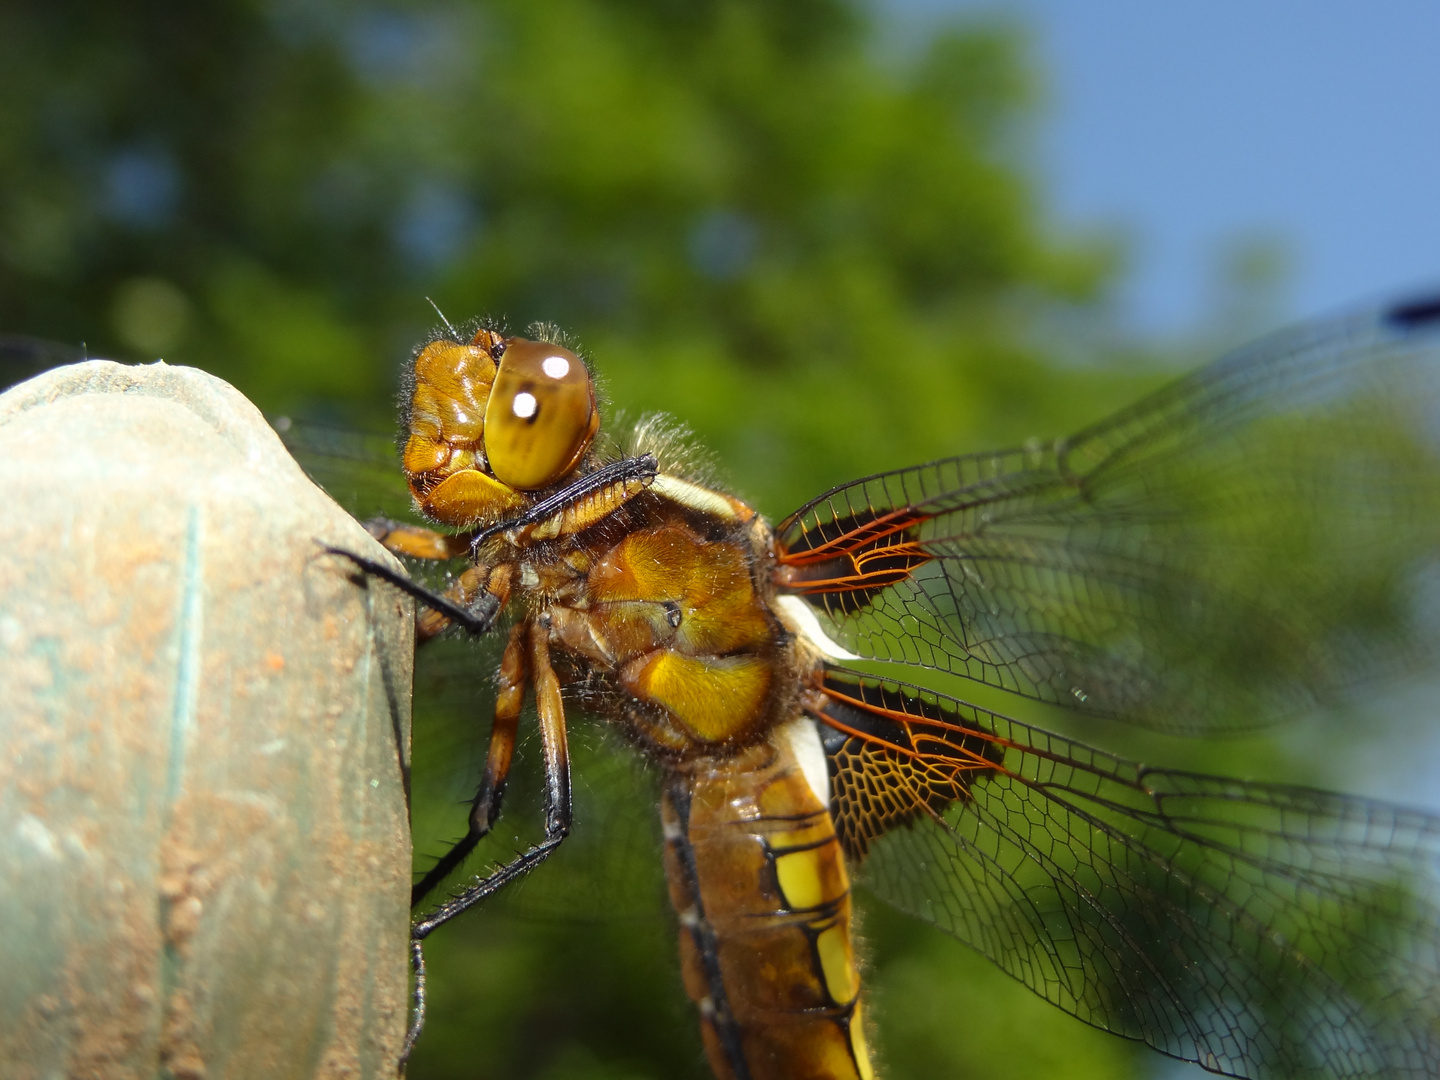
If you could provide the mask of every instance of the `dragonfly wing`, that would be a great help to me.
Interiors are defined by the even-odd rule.
[[[420,522],[399,466],[399,453],[393,433],[361,430],[287,417],[275,417],[272,422],[286,447],[309,476],[348,511],[363,521],[381,514],[392,519],[416,523]]]
[[[1235,1077],[1428,1077],[1440,1055],[1440,1005],[1432,992],[1440,973],[1440,820],[1418,812],[1306,788],[1253,783],[1140,766],[928,690],[832,669],[811,707],[821,721],[834,779],[837,827],[859,868],[858,881],[885,899],[970,944],[1046,999],[1082,1020]]]
[[[45,339],[15,334],[0,334],[0,392],[55,367],[82,362],[90,358],[82,348]]]
[[[856,655],[948,671],[1034,698],[1169,730],[1198,731],[1252,727],[1334,698],[1359,681],[1424,665],[1440,654],[1440,527],[1440,308],[1396,308],[1283,332],[1181,380],[1091,429],[1045,447],[949,459],[856,481],[808,503],[779,526],[779,590],[807,598],[833,640]]]

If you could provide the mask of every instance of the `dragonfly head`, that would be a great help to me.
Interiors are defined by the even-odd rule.
[[[598,431],[600,418],[592,376],[580,355],[556,343],[508,336],[483,328],[467,344],[444,338],[428,344],[417,353],[408,378],[407,439],[402,462],[419,509],[433,519],[459,528],[491,523],[529,503],[532,494],[565,480],[579,468]]]

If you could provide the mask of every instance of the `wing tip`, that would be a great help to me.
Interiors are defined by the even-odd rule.
[[[1389,307],[1385,315],[1385,321],[1398,330],[1409,331],[1432,329],[1440,325],[1440,293],[1415,298]]]

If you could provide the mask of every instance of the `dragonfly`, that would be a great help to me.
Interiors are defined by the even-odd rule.
[[[1360,699],[1375,687],[1436,668],[1440,489],[1440,297],[1305,324],[1260,340],[1070,437],[881,473],[832,488],[773,525],[698,470],[672,427],[651,417],[612,432],[595,396],[589,363],[550,331],[515,338],[494,327],[436,335],[408,363],[401,468],[294,425],[284,435],[313,476],[360,509],[388,476],[402,488],[370,530],[414,569],[412,581],[349,551],[343,557],[425,601],[416,632],[432,654],[458,633],[500,639],[490,737],[462,839],[415,883],[414,950],[463,911],[513,896],[515,884],[583,839],[585,820],[572,815],[570,730],[580,712],[598,717],[658,779],[660,846],[684,975],[712,1070],[720,1080],[883,1076],[872,1052],[865,969],[852,935],[852,885],[952,934],[1052,1004],[1083,1021],[1227,1076],[1431,1077],[1440,1046],[1440,819],[1421,811],[1323,790],[1148,766],[967,701],[962,688],[1066,709],[1079,730],[1101,717],[1188,737],[1240,732]],[[498,866],[460,878],[494,833],[530,698],[543,761],[543,836]]]
[[[488,748],[463,837],[415,883],[414,955],[435,930],[541,867],[573,831],[568,717],[581,709],[600,718],[659,773],[662,858],[687,992],[698,1012],[706,1056],[718,1080],[872,1079],[864,974],[852,933],[852,882],[972,946],[1043,998],[1081,1020],[1225,1076],[1431,1077],[1440,1052],[1440,819],[1417,810],[1315,789],[1143,765],[901,677],[904,668],[1158,731],[1194,735],[1243,731],[1352,699],[1380,681],[1433,668],[1440,645],[1440,299],[1430,298],[1302,325],[1243,348],[1071,437],[880,473],[827,490],[776,524],[688,467],[669,427],[649,418],[627,433],[604,432],[589,363],[554,333],[445,332],[419,349],[407,369],[401,470],[423,524],[379,518],[371,533],[408,561],[457,567],[438,592],[351,551],[336,553],[423,600],[417,636],[503,634]],[[543,837],[449,893],[442,889],[497,825],[525,702],[533,698],[544,770]]]

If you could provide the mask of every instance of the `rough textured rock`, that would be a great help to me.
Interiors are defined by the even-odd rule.
[[[0,972],[0,1061],[8,1078],[290,1077],[393,1076],[406,1021],[409,836],[406,810],[412,634],[411,604],[392,590],[355,577],[342,560],[320,554],[317,540],[386,558],[358,525],[306,479],[253,406],[226,384],[194,369],[93,362],[47,373],[0,396]]]

